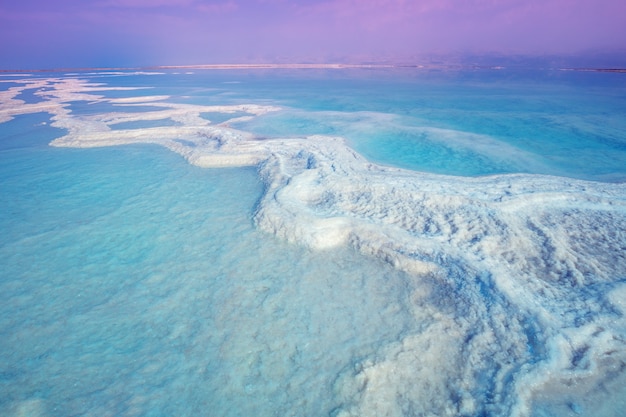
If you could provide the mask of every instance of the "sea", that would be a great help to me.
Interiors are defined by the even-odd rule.
[[[71,72],[0,73],[0,416],[296,416],[300,417],[491,416],[545,417],[626,415],[626,73],[551,69],[371,67],[313,68],[239,68],[224,69],[98,70]]]

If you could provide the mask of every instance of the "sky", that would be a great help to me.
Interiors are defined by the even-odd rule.
[[[0,0],[0,69],[76,68],[81,67],[129,67],[159,65],[192,65],[226,63],[249,63],[340,62],[344,63],[387,62],[413,63],[427,56],[455,56],[467,54],[540,55],[562,55],[606,53],[626,59],[626,0],[258,0]]]

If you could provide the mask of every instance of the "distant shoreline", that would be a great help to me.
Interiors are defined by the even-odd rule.
[[[336,63],[316,64],[299,63],[285,64],[260,64],[215,64],[193,65],[170,65],[135,67],[93,67],[71,68],[27,69],[0,69],[0,74],[11,73],[30,73],[63,72],[108,71],[144,71],[167,70],[229,70],[252,69],[374,69],[411,68],[425,70],[504,70],[516,67],[480,65],[410,64],[340,64]],[[536,69],[566,71],[595,72],[626,73],[626,68],[538,68]]]
[[[626,68],[560,68],[561,71],[569,71],[590,72],[603,72],[622,73],[626,73]]]

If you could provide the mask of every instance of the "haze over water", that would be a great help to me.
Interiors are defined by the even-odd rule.
[[[486,70],[472,71],[355,68],[327,70],[243,70],[55,73],[0,75],[0,260],[0,415],[18,415],[413,416],[618,416],[625,408],[626,312],[626,87],[623,74],[590,72]]]

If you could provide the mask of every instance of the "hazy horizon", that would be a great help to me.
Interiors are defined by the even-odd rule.
[[[465,55],[460,54],[434,55],[393,60],[378,60],[374,57],[359,60],[353,59],[338,59],[334,61],[314,60],[275,61],[267,60],[210,62],[190,64],[171,62],[141,65],[62,66],[44,65],[37,67],[7,67],[0,66],[0,72],[4,73],[15,72],[39,72],[101,70],[140,70],[163,69],[252,69],[275,68],[308,69],[334,69],[357,68],[413,67],[419,69],[466,69],[470,68],[501,69],[535,69],[544,70],[574,69],[621,70],[626,69],[626,51],[620,51],[571,55],[509,55],[499,54]]]

